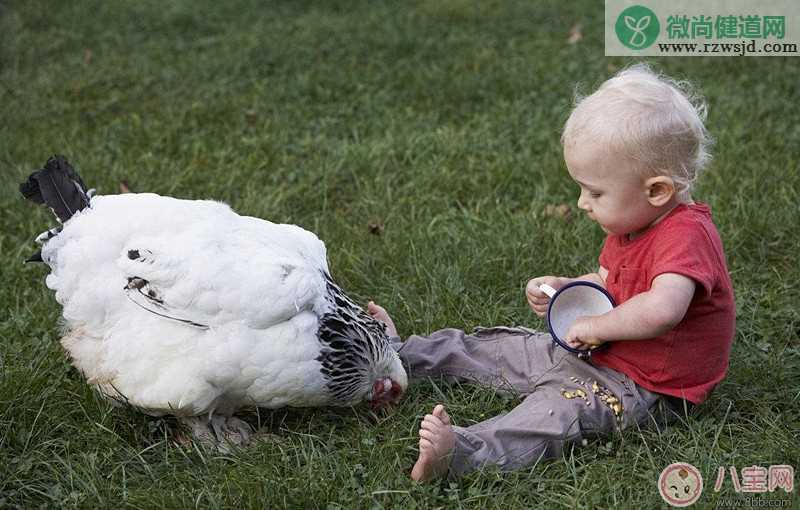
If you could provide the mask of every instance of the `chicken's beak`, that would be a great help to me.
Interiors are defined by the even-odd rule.
[[[390,403],[395,406],[401,399],[403,395],[403,390],[401,386],[396,381],[392,381],[391,385],[390,394]]]
[[[387,408],[398,403],[403,393],[402,387],[396,382],[387,377],[383,379],[377,380],[373,383],[372,399],[369,401],[374,410]]]

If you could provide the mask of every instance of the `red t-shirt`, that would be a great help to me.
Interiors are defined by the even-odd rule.
[[[592,363],[610,367],[626,374],[638,384],[652,391],[685,399],[697,404],[703,402],[726,374],[735,325],[735,309],[734,296],[720,237],[712,221],[710,209],[706,204],[698,203],[692,205],[680,204],[663,219],[639,237],[629,240],[626,236],[608,235],[599,258],[600,265],[608,270],[605,286],[618,305],[635,295],[649,290],[654,278],[662,273],[676,273],[692,278],[696,283],[695,294],[682,321],[665,335],[651,339],[610,342],[608,348],[591,354]]]

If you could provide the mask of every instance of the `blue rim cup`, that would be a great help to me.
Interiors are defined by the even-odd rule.
[[[602,287],[592,282],[586,281],[576,281],[563,286],[557,291],[546,285],[541,285],[540,289],[551,297],[546,318],[547,325],[554,342],[567,351],[574,353],[583,358],[590,357],[593,352],[607,348],[607,343],[592,349],[577,349],[570,346],[563,340],[570,327],[578,317],[602,315],[613,309],[616,305],[611,295]]]

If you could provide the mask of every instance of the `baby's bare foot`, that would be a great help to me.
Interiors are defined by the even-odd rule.
[[[443,405],[437,405],[431,414],[426,415],[422,422],[419,432],[420,438],[420,451],[418,459],[411,472],[411,478],[416,481],[423,482],[446,475],[448,470],[451,455],[455,447],[455,434],[452,429],[450,419]]]
[[[368,303],[367,309],[368,313],[375,319],[386,324],[388,336],[398,336],[398,334],[395,325],[386,310],[372,301]]]

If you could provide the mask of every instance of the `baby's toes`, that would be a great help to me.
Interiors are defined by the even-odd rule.
[[[433,449],[433,443],[429,439],[421,437],[419,443],[419,447],[421,452],[425,452],[429,451]]]
[[[441,425],[447,426],[451,425],[451,421],[449,416],[446,411],[443,405],[440,404],[435,407],[433,412],[434,416],[443,424]]]
[[[428,414],[423,420],[421,424],[421,428],[431,430],[435,430],[443,426],[443,423],[437,418]]]
[[[421,439],[424,439],[432,442],[436,439],[436,435],[435,431],[426,429],[420,429],[418,433]]]

